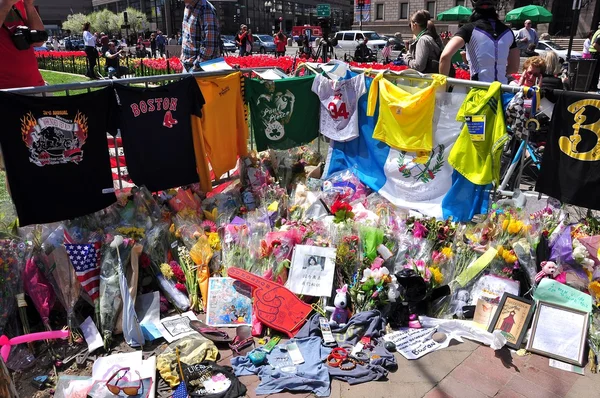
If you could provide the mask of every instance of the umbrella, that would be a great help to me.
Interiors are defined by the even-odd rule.
[[[466,7],[459,5],[445,11],[437,15],[437,20],[442,21],[462,21],[468,19],[472,14],[472,10]]]
[[[506,22],[523,22],[526,20],[530,20],[535,23],[547,23],[552,21],[552,13],[545,8],[540,6],[533,5],[529,5],[515,9],[514,9],[507,13],[505,18]]]

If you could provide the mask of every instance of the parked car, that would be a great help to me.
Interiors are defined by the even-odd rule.
[[[376,32],[372,31],[341,31],[336,33],[335,37],[338,43],[337,47],[346,50],[354,50],[358,44],[366,38],[369,40],[367,44],[370,49],[374,51],[380,50],[384,48],[386,44],[386,41],[382,39]]]
[[[235,46],[235,36],[233,35],[221,35],[221,38],[226,41],[234,43]]]
[[[232,52],[232,53],[236,51],[237,47],[234,42],[226,39],[225,40],[223,36],[221,38],[223,50],[227,52]]]
[[[271,52],[273,54],[276,50],[276,46],[273,37],[269,35],[255,34],[252,36],[254,40],[252,44],[252,48],[253,52],[257,52],[263,54]]]
[[[567,61],[567,54],[568,50],[553,42],[548,40],[540,40],[536,48],[535,52],[541,55],[539,56],[545,56],[546,52],[551,51],[555,53],[558,57],[561,63]],[[578,59],[582,57],[581,52],[571,51],[571,59]]]

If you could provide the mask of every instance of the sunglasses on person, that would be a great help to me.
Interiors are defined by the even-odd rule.
[[[141,378],[140,373],[136,370],[139,380],[139,386],[131,386],[121,387],[117,385],[120,379],[121,380],[130,370],[129,366],[118,370],[110,377],[106,383],[106,387],[112,394],[117,395],[122,391],[128,396],[134,396],[138,395],[139,391],[142,387],[142,382]],[[116,377],[121,371],[125,371],[125,373],[116,379],[115,383],[113,384],[110,383],[112,379]]]

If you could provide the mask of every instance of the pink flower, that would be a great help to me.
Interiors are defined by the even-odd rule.
[[[178,263],[172,260],[169,264],[177,281],[181,283],[184,283],[186,279],[185,274]]]
[[[175,288],[183,293],[187,293],[187,290],[185,285],[181,283],[176,283],[175,286]]]
[[[428,235],[428,230],[418,221],[414,223],[413,230],[413,236],[417,238],[424,238]]]
[[[371,270],[373,270],[380,269],[384,261],[381,257],[377,257],[373,262],[371,266]]]
[[[379,291],[377,290],[372,294],[371,298],[376,299],[378,297],[379,293]]]

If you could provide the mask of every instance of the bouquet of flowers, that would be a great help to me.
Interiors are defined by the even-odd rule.
[[[141,256],[141,267],[144,269],[150,269],[167,300],[180,311],[186,311],[190,306],[190,302],[187,296],[182,292],[176,288],[174,283],[163,275],[161,268],[161,264],[168,264],[168,253],[171,247],[168,240],[168,234],[169,226],[165,223],[158,223],[147,231],[146,245],[147,257]],[[162,268],[168,273],[167,267]]]
[[[343,238],[341,243],[337,246],[336,253],[336,274],[338,281],[338,285],[351,284],[353,276],[360,264],[360,258],[359,254],[360,246],[360,241],[358,235],[351,235]]]
[[[350,294],[354,307],[355,313],[382,308],[391,301],[395,301],[396,298],[400,296],[399,285],[395,276],[390,274],[389,270],[383,266],[383,258],[377,257],[369,268],[365,268],[362,272],[362,278],[354,283],[350,290]]]

